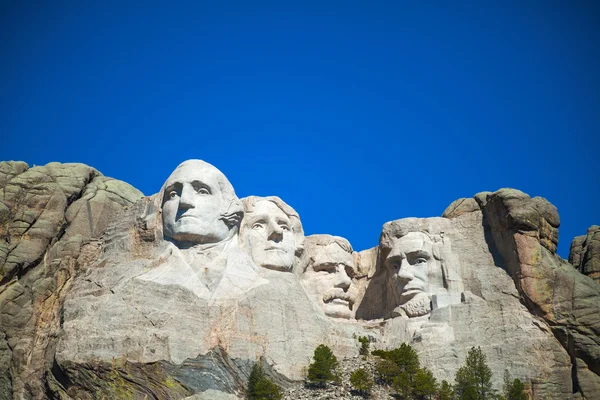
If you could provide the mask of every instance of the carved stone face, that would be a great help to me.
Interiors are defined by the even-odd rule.
[[[315,254],[310,257],[315,260],[308,265],[302,277],[302,283],[309,297],[321,307],[326,315],[338,318],[351,318],[353,314],[352,310],[355,300],[353,286],[350,277],[353,273],[354,267],[354,260],[352,254],[341,248],[337,243],[333,242],[325,246],[315,246],[314,249]]]
[[[430,238],[422,232],[410,232],[409,233],[395,240],[394,240],[392,248],[385,262],[391,281],[393,287],[399,296],[400,304],[410,316],[418,316],[413,314],[423,314],[428,312],[429,303],[428,288],[428,276],[430,267],[435,268],[436,261],[433,256],[433,244]]]
[[[170,175],[164,186],[162,213],[164,236],[180,242],[185,242],[203,244],[220,242],[228,237],[230,229],[221,217],[223,207],[222,182],[227,180],[221,172],[212,166],[199,160],[190,160],[183,163]]]
[[[290,219],[276,204],[268,200],[259,200],[254,205],[252,212],[246,213],[243,222],[244,226],[243,233],[245,242],[255,263],[265,268],[286,271],[290,271],[294,265],[296,246],[296,242]]]

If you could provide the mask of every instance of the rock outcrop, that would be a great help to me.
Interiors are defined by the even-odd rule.
[[[0,166],[0,272],[0,371],[0,399],[19,398],[44,398],[52,381],[46,378],[53,367],[56,339],[60,331],[60,317],[64,297],[77,271],[87,265],[100,248],[99,237],[108,226],[124,208],[138,200],[143,195],[130,185],[101,175],[98,171],[83,164],[62,164],[56,163],[30,168],[24,162],[2,162]]]
[[[569,262],[580,272],[590,277],[600,284],[600,226],[594,225],[588,229],[587,235],[578,236],[572,240],[569,257]]]
[[[484,194],[485,200],[482,207],[490,252],[496,256],[496,265],[506,269],[510,274],[522,300],[532,314],[541,317],[567,352],[571,360],[573,392],[579,393],[585,398],[597,398],[600,388],[600,286],[590,278],[577,272],[572,266],[555,254],[558,241],[558,228],[561,223],[556,208],[543,198],[537,197],[531,198],[525,193],[512,189],[501,189],[496,192]]]
[[[418,352],[421,362],[439,379],[451,381],[473,346],[480,346],[488,360],[496,390],[501,388],[504,371],[522,380],[534,399],[596,398],[600,390],[600,286],[556,255],[560,220],[556,209],[547,200],[510,189],[480,193],[469,199],[459,199],[446,209],[443,217],[405,219],[384,223],[378,247],[357,252],[344,238],[327,235],[305,236],[299,215],[278,197],[238,199],[230,182],[214,167],[197,159],[180,164],[156,195],[146,197],[125,183],[107,178],[92,168],[79,164],[53,164],[29,169],[25,163],[0,163],[0,269],[0,398],[187,398],[194,399],[241,398],[253,363],[261,359],[266,373],[292,395],[303,378],[315,347],[326,343],[340,359],[353,360],[359,353],[358,335],[369,337],[373,349],[392,349],[407,341]],[[594,237],[578,247],[579,260],[593,260]]]

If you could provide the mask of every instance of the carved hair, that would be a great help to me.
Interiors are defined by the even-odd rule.
[[[319,234],[315,235],[312,235],[307,238],[307,242],[308,246],[312,247],[316,247],[320,246],[325,247],[332,244],[336,244],[343,250],[351,255],[354,253],[353,249],[349,241],[342,237],[324,234]],[[313,254],[309,254],[309,258],[303,266],[303,272],[314,262],[314,252],[308,252]]]

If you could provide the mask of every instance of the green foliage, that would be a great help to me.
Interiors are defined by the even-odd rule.
[[[458,400],[485,400],[492,399],[494,395],[491,383],[491,378],[492,374],[490,369],[486,363],[486,357],[480,347],[473,347],[469,352],[465,364],[457,371],[455,379],[456,383],[455,388],[455,393]]]
[[[373,385],[373,380],[370,374],[363,368],[359,368],[350,374],[350,381],[351,385],[355,388],[355,390],[364,395],[369,395]]]
[[[413,387],[413,394],[416,399],[423,400],[431,400],[437,391],[437,381],[432,372],[426,368],[423,368],[418,370],[414,378]]]
[[[400,347],[390,351],[376,350],[371,353],[382,358],[376,365],[376,370],[378,378],[382,383],[391,384],[395,387],[399,388],[408,385],[412,391],[414,378],[419,370],[419,362],[418,355],[410,345],[403,343]],[[394,380],[398,381],[394,384]]]
[[[377,363],[375,367],[378,380],[382,383],[387,385],[391,385],[395,377],[399,375],[401,371],[395,363],[389,360],[385,359],[380,359]]]
[[[528,396],[525,391],[525,387],[523,382],[518,379],[514,379],[514,381],[509,385],[508,390],[506,394],[506,400],[528,400]]]
[[[281,389],[277,385],[267,378],[260,363],[255,363],[253,367],[248,381],[247,398],[250,400],[278,400],[282,399]]]
[[[404,399],[410,399],[413,389],[412,377],[406,372],[402,372],[394,378],[392,384],[392,388]]]
[[[336,382],[340,380],[337,370],[339,364],[336,357],[332,352],[330,348],[322,344],[315,349],[313,357],[314,361],[313,363],[309,365],[308,372],[308,379],[309,383],[318,387],[325,387],[328,382]]]
[[[363,336],[359,336],[357,340],[361,343],[361,347],[359,351],[359,354],[365,356],[369,355],[369,346],[370,344],[368,338]]]
[[[440,387],[439,385],[438,396],[438,400],[452,400],[454,397],[454,391],[452,385],[447,382],[446,380],[442,380]]]

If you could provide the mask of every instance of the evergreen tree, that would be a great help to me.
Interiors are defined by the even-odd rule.
[[[407,397],[413,392],[414,386],[414,380],[419,370],[419,362],[418,355],[410,345],[404,343],[399,347],[390,351],[376,350],[371,353],[382,358],[376,365],[376,370],[378,378],[382,383],[389,384],[402,396]]]
[[[528,396],[525,390],[524,384],[518,379],[514,379],[514,381],[509,385],[508,390],[506,394],[506,400],[528,400]]]
[[[432,372],[426,368],[423,368],[418,370],[414,378],[413,387],[413,394],[416,399],[423,400],[431,400],[437,391],[437,381]]]
[[[313,357],[314,362],[309,365],[308,372],[308,381],[313,385],[320,387],[325,387],[328,382],[336,382],[340,380],[337,372],[338,364],[339,366],[337,359],[328,346],[321,344],[315,349]]]
[[[363,336],[359,336],[358,339],[358,340],[361,344],[361,348],[360,349],[359,354],[365,356],[369,355],[369,346],[370,344],[368,338]]]
[[[397,365],[391,361],[386,359],[382,359],[377,362],[375,367],[378,380],[383,384],[390,385],[393,383],[394,378],[398,376],[401,372]]]
[[[392,388],[399,394],[402,399],[410,399],[413,391],[413,384],[410,375],[406,372],[402,372],[394,378],[392,384]]]
[[[465,364],[457,371],[455,381],[456,379],[455,391],[456,395],[459,400],[488,400],[494,397],[491,381],[492,372],[486,363],[486,357],[480,347],[473,347],[469,352]]]
[[[369,373],[363,368],[359,368],[350,374],[350,382],[354,389],[363,395],[369,395],[371,390],[373,386],[373,380]]]
[[[249,400],[280,400],[282,397],[281,390],[277,385],[267,378],[260,363],[255,363],[251,371],[248,382],[247,396]]]
[[[447,382],[446,380],[442,380],[438,393],[438,400],[452,400],[454,397],[454,393],[452,385]]]

